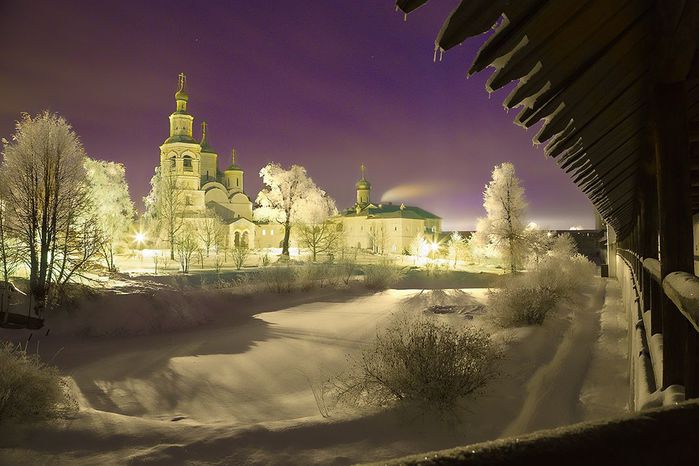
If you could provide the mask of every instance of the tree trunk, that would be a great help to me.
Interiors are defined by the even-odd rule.
[[[289,255],[289,243],[291,226],[289,221],[287,220],[284,225],[285,226],[285,230],[283,242],[282,247],[282,256],[286,256],[288,259]]]

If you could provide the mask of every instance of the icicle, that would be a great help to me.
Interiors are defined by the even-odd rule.
[[[490,90],[486,91],[488,92],[488,100],[490,100],[492,95],[493,91]]]
[[[508,113],[509,115],[509,107],[505,106],[504,108],[507,115]]]
[[[404,13],[404,22],[407,22],[408,14],[406,13]]]
[[[437,53],[438,47],[439,46],[435,45],[433,57],[433,62],[436,62]]]
[[[443,58],[444,48],[443,50],[440,46],[440,52],[439,61],[441,62]]]
[[[395,5],[395,10],[397,13],[399,9],[398,5]]]

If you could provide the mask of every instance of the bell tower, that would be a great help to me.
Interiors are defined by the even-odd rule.
[[[160,170],[161,176],[173,177],[177,188],[183,197],[186,211],[204,209],[204,193],[199,190],[201,185],[201,146],[192,136],[193,116],[186,111],[189,97],[186,91],[186,76],[182,72],[178,78],[178,86],[175,95],[176,109],[169,117],[170,127],[169,136],[160,147]]]

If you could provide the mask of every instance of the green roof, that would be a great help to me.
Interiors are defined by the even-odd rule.
[[[400,218],[423,219],[440,219],[440,217],[421,208],[413,206],[404,206],[392,204],[382,204],[378,206],[371,204],[364,208],[358,213],[354,208],[348,209],[342,215],[346,217],[355,217],[382,218]]]

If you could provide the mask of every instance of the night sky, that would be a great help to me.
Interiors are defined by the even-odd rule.
[[[64,115],[80,135],[89,157],[125,163],[131,194],[139,209],[159,157],[158,146],[168,137],[168,116],[175,108],[174,96],[179,72],[187,73],[190,112],[195,118],[195,137],[200,137],[200,121],[209,123],[209,141],[219,153],[219,166],[230,164],[230,150],[233,145],[246,172],[246,192],[254,199],[260,187],[258,170],[269,161],[304,165],[313,179],[336,199],[340,209],[353,205],[360,163],[366,164],[374,202],[382,199],[418,205],[444,217],[444,229],[471,229],[482,212],[482,191],[496,162],[513,161],[524,185],[530,206],[530,219],[548,228],[593,227],[592,206],[561,170],[530,142],[534,133],[515,126],[501,104],[507,89],[489,96],[483,87],[489,71],[465,80],[466,70],[483,39],[473,40],[445,54],[442,62],[433,63],[433,42],[443,19],[458,1],[435,1],[414,13],[404,22],[391,0],[217,1],[67,1],[1,0],[0,5],[0,137],[9,137],[20,112],[36,113],[46,108]]]

